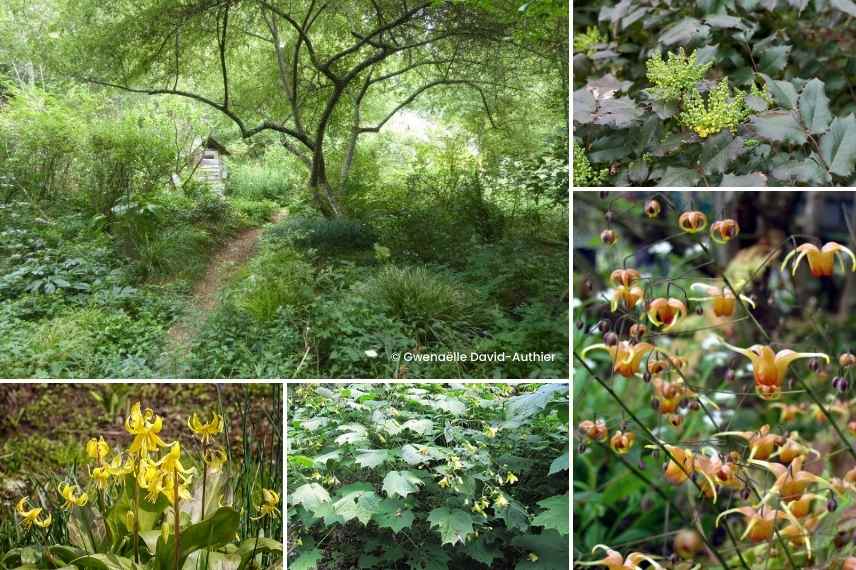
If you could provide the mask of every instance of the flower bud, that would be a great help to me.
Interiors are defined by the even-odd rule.
[[[610,246],[615,244],[617,240],[617,234],[612,230],[609,229],[601,231],[600,238],[603,243]]]
[[[598,322],[597,327],[599,332],[603,334],[604,333],[606,333],[609,329],[610,324],[607,320],[603,319]]]
[[[827,511],[832,512],[836,511],[838,507],[838,504],[834,496],[830,496],[830,497],[827,502]]]
[[[618,344],[619,340],[618,336],[615,332],[611,331],[604,334],[603,338],[604,342],[607,346],[614,346]]]
[[[662,209],[659,201],[655,199],[651,199],[645,204],[644,211],[647,217],[652,218],[656,218],[660,214]]]
[[[842,367],[847,368],[851,367],[856,365],[856,355],[851,353],[847,352],[843,353],[839,356],[839,363]]]
[[[704,545],[701,537],[696,530],[684,528],[678,531],[673,542],[673,549],[680,557],[686,560],[694,558],[697,554],[703,550]]]

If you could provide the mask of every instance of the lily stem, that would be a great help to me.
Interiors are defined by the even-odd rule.
[[[177,466],[174,469],[174,490],[173,488],[174,498],[173,506],[174,514],[175,549],[174,553],[175,570],[179,570],[180,529],[180,521],[179,498],[179,486]]]

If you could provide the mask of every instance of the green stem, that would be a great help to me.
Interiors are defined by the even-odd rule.
[[[174,522],[175,542],[174,561],[175,565],[173,570],[179,570],[180,531],[179,491],[179,487],[177,465],[174,469],[174,487],[173,491],[174,495],[174,501],[173,505],[174,515]]]
[[[665,454],[672,462],[676,464],[702,495],[703,491],[698,483],[684,467],[682,463],[676,460],[669,450],[665,446],[650,430],[625,404],[606,382],[597,375],[577,352],[573,352],[574,357],[588,372],[609,394],[645,433]],[[727,522],[723,520],[723,525],[735,549],[742,566],[746,570],[750,569],[743,557],[734,535]],[[718,509],[715,508],[717,516],[719,513]]]
[[[800,384],[806,391],[814,402],[816,403],[836,432],[838,436],[845,445],[853,458],[856,459],[856,451],[839,427],[837,423],[819,398],[807,383],[797,374],[797,379]]]

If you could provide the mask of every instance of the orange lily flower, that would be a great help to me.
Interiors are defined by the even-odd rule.
[[[787,502],[801,498],[808,487],[814,484],[822,484],[828,487],[829,483],[824,479],[810,472],[803,470],[802,466],[805,458],[801,456],[794,459],[789,466],[752,459],[750,463],[761,466],[768,470],[777,478],[763,499],[760,504],[764,504],[774,495],[778,495]]]
[[[655,394],[659,401],[658,411],[665,414],[675,413],[682,400],[686,398],[694,397],[696,394],[685,385],[681,379],[671,382],[665,380],[660,378],[655,378],[652,382]]]
[[[803,257],[807,257],[810,270],[814,277],[824,277],[833,275],[835,258],[839,254],[847,254],[851,260],[851,271],[856,272],[856,254],[848,248],[836,242],[828,242],[821,248],[809,243],[802,244],[794,249],[785,257],[781,266],[783,272],[788,262],[795,254],[799,253],[792,265],[792,275],[794,275],[799,264]],[[843,260],[839,255],[838,259],[843,271],[847,272]]]
[[[715,437],[722,436],[736,436],[745,439],[749,443],[750,449],[749,461],[756,458],[763,460],[769,458],[773,453],[775,447],[784,443],[784,438],[776,434],[770,432],[770,426],[765,424],[757,431],[748,431],[740,432],[736,431],[722,432],[715,434]]]
[[[789,365],[797,359],[818,357],[826,359],[829,363],[829,356],[823,353],[801,353],[788,349],[781,350],[776,354],[770,346],[762,345],[754,345],[747,349],[735,347],[723,341],[724,346],[749,358],[752,363],[755,380],[756,391],[761,398],[767,400],[780,398],[780,387],[785,378]]]
[[[715,316],[720,317],[729,317],[733,315],[736,305],[736,300],[731,290],[726,287],[718,287],[709,285],[702,283],[693,283],[690,289],[700,291],[706,295],[705,297],[695,298],[689,298],[690,301],[704,301],[713,300],[712,307]],[[739,295],[740,299],[754,308],[756,307],[755,303],[748,297],[743,295]]]
[[[796,518],[801,519],[805,517],[811,513],[811,503],[815,500],[826,500],[823,496],[812,493],[805,493],[800,498],[785,503],[785,506]]]
[[[614,289],[611,301],[611,311],[615,312],[620,302],[623,302],[628,309],[634,308],[644,297],[644,292],[642,288],[637,286],[629,287],[621,285]]]
[[[600,418],[594,422],[587,420],[580,422],[578,427],[580,431],[592,440],[598,441],[599,440],[605,440],[608,434],[608,430],[604,419]]]
[[[700,454],[695,457],[694,464],[694,470],[703,475],[704,479],[700,482],[700,486],[704,494],[715,503],[717,500],[717,487],[726,487],[739,490],[744,486],[741,480],[737,478],[739,467],[735,464],[723,461],[721,456],[715,451],[708,456]]]
[[[707,225],[707,219],[704,213],[697,211],[688,211],[683,213],[679,216],[678,223],[680,229],[687,233],[693,234],[702,231]]]
[[[711,239],[720,244],[724,244],[734,238],[739,234],[740,230],[739,224],[733,219],[727,219],[714,222],[710,228]]]
[[[810,533],[814,532],[823,518],[829,513],[824,512],[817,515],[808,516],[802,521],[793,520],[789,518],[789,524],[779,531],[780,536],[784,537],[796,545],[802,542],[806,545],[807,556],[810,560],[812,556],[810,537]]]
[[[634,552],[623,558],[620,553],[602,544],[598,544],[593,548],[592,553],[603,549],[606,553],[606,557],[598,561],[586,562],[575,562],[580,566],[594,566],[598,565],[606,567],[609,570],[642,570],[641,563],[646,562],[650,564],[649,568],[652,570],[664,570],[664,568],[655,561],[656,557],[638,552]]]
[[[612,272],[609,279],[616,285],[622,285],[626,287],[630,287],[637,281],[640,279],[641,275],[638,270],[631,268],[627,268],[623,269],[617,269]]]
[[[647,314],[650,321],[656,326],[667,325],[661,330],[666,331],[672,328],[681,319],[687,316],[687,309],[684,303],[675,298],[670,298],[666,299],[661,297],[649,302]]]
[[[782,446],[774,453],[770,457],[778,456],[778,460],[784,464],[788,464],[798,457],[814,453],[819,459],[820,455],[818,451],[809,447],[800,441],[798,432],[793,431]]]
[[[628,378],[632,377],[637,372],[642,359],[646,354],[655,348],[653,344],[641,342],[634,345],[627,341],[621,341],[612,347],[602,343],[589,346],[582,351],[582,357],[591,350],[600,349],[606,350],[611,356],[614,363],[613,368],[613,372]]]
[[[676,356],[668,356],[664,357],[662,353],[658,353],[658,356],[653,358],[648,361],[648,371],[653,375],[658,374],[670,367],[684,369],[687,364],[687,359]]]
[[[753,542],[759,543],[767,541],[771,539],[774,533],[774,526],[776,521],[789,518],[786,512],[769,508],[762,504],[759,508],[748,506],[730,509],[720,513],[716,520],[716,527],[722,517],[732,513],[739,513],[748,519],[748,524],[740,540],[747,538]]]
[[[691,450],[687,450],[668,444],[664,446],[675,460],[669,459],[664,471],[665,476],[672,484],[679,485],[686,481],[690,475],[694,472],[694,455]]]
[[[771,405],[772,408],[779,408],[781,411],[779,421],[782,423],[796,421],[797,416],[805,411],[805,407],[804,403],[796,404],[786,404],[777,402]]]
[[[631,432],[623,432],[619,430],[614,433],[610,440],[610,446],[615,453],[622,455],[628,453],[635,443],[635,434]]]

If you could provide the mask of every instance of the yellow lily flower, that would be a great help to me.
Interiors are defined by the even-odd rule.
[[[107,466],[101,466],[91,470],[90,476],[91,480],[95,482],[96,487],[101,490],[105,490],[109,485],[111,474],[110,468]]]
[[[88,501],[88,496],[84,491],[75,497],[75,492],[81,492],[80,488],[75,485],[73,486],[68,483],[63,483],[58,486],[58,490],[64,501],[63,508],[71,510],[74,506],[81,507],[86,505]]]
[[[39,518],[44,509],[35,506],[31,509],[27,510],[28,497],[22,497],[16,505],[16,511],[21,518],[21,525],[26,531],[34,525],[42,528],[46,528],[50,526],[52,521],[52,516],[49,512],[45,518]]]
[[[580,566],[604,566],[609,570],[641,570],[643,561],[649,563],[650,570],[664,570],[664,568],[655,561],[656,557],[638,552],[634,552],[630,554],[625,558],[618,552],[602,544],[598,544],[593,548],[592,553],[594,553],[598,550],[604,550],[606,553],[606,557],[598,561],[586,562],[575,562]]]
[[[203,444],[207,445],[212,437],[217,434],[223,432],[224,428],[224,422],[221,415],[214,413],[209,423],[204,423],[195,413],[188,420],[188,427]]]
[[[168,445],[157,435],[162,429],[163,425],[163,421],[161,417],[154,414],[153,410],[149,408],[142,412],[139,401],[132,406],[130,415],[125,419],[125,428],[127,432],[135,436],[129,449],[129,452],[134,455],[147,456],[149,452]]]
[[[168,473],[177,472],[182,475],[195,474],[195,468],[187,469],[181,464],[181,450],[180,443],[177,441],[170,446],[170,451],[159,460],[157,464],[162,470]]]
[[[518,480],[518,478],[514,473],[509,471],[506,476],[506,483],[511,484],[515,484]]]
[[[776,354],[770,346],[760,345],[754,345],[746,349],[735,347],[723,341],[724,346],[749,358],[752,364],[755,379],[756,391],[762,399],[771,400],[780,397],[780,387],[785,378],[788,368],[792,362],[798,359],[818,357],[830,361],[829,356],[823,353],[802,353],[787,349],[781,350]]]
[[[582,356],[592,350],[601,349],[606,350],[611,356],[614,363],[613,368],[613,372],[628,378],[632,377],[637,372],[642,359],[646,354],[655,348],[653,344],[644,342],[640,342],[634,345],[627,340],[618,342],[615,346],[608,346],[602,343],[596,344],[585,348],[582,352]]]
[[[701,283],[693,283],[690,289],[700,291],[706,295],[705,297],[695,298],[689,298],[690,301],[704,301],[713,300],[712,307],[715,316],[720,317],[729,317],[733,315],[736,305],[736,299],[730,289],[723,287],[716,287]],[[754,309],[756,305],[749,297],[739,294],[739,298]]]
[[[784,271],[788,262],[795,254],[799,253],[792,265],[792,275],[794,275],[801,260],[807,256],[810,270],[814,277],[827,277],[833,274],[835,260],[837,255],[842,253],[848,255],[851,260],[851,271],[856,272],[856,254],[848,248],[836,242],[828,242],[821,248],[809,243],[802,244],[790,252],[784,259],[781,265],[781,271]],[[846,272],[843,259],[839,255],[838,260],[842,268]]]
[[[252,517],[252,520],[258,520],[266,516],[274,516],[280,513],[278,506],[280,499],[279,494],[272,490],[268,489],[262,489],[263,497],[263,503],[257,507],[259,514],[257,517]]]
[[[105,462],[110,451],[110,448],[102,436],[97,439],[93,438],[88,441],[85,448],[88,457],[95,460],[101,465]]]

